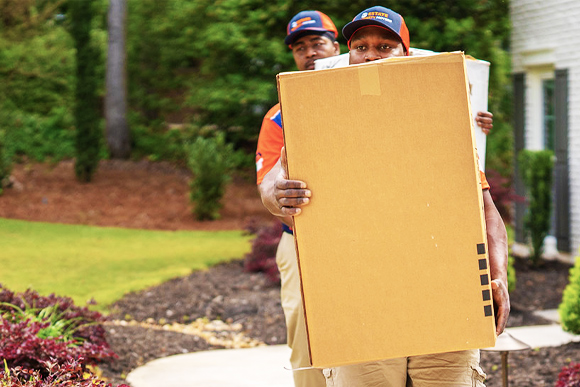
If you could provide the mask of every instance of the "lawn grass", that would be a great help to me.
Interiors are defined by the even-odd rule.
[[[58,295],[72,297],[77,305],[81,306],[93,298],[98,304],[95,308],[102,311],[111,303],[121,298],[125,293],[153,286],[175,277],[187,275],[195,270],[204,269],[217,263],[242,258],[250,249],[249,236],[244,236],[241,231],[221,231],[217,232],[195,231],[156,231],[21,221],[0,218],[0,283],[12,291],[21,291],[31,288],[43,295],[54,293]]]

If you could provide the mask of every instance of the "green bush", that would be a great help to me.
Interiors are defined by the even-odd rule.
[[[576,257],[575,264],[570,270],[569,282],[565,289],[564,289],[562,302],[559,307],[559,311],[561,322],[565,330],[576,334],[580,334],[580,256]]]
[[[540,151],[522,150],[518,157],[522,178],[528,192],[528,210],[524,222],[524,226],[531,239],[533,250],[531,258],[533,265],[538,265],[541,255],[541,250],[544,238],[548,235],[551,224],[552,198],[552,187],[554,160],[553,152],[548,150]]]
[[[190,169],[193,174],[193,179],[190,184],[190,199],[195,204],[193,212],[198,220],[214,220],[219,218],[219,211],[222,207],[221,200],[225,192],[226,185],[230,178],[230,173],[233,167],[233,145],[225,142],[224,135],[220,133],[216,137],[206,138],[199,136],[189,148],[189,155],[188,164]]]
[[[516,286],[516,271],[514,267],[514,263],[515,259],[510,255],[509,254],[508,259],[507,275],[508,283],[508,292],[511,293],[515,290]]]
[[[13,104],[12,109],[46,116],[56,106],[71,106],[73,99],[75,77],[74,72],[75,59],[71,36],[62,26],[47,26],[43,30],[39,31],[29,38],[6,39],[0,34],[0,79],[3,85],[0,89],[0,101],[9,101]]]
[[[56,161],[74,157],[74,129],[72,113],[67,108],[60,106],[52,109],[49,114],[45,116],[33,113],[28,113],[18,110],[12,110],[10,115],[3,115],[0,111],[0,121],[2,126],[7,128],[5,142],[7,157],[16,158],[16,162],[20,158],[25,157],[32,160],[42,162],[47,160]]]
[[[14,33],[6,30],[0,31],[0,103],[0,127],[5,130],[6,140],[6,152],[9,157],[24,157],[37,161],[44,161],[47,157],[56,160],[74,157],[74,123],[72,119],[73,94],[74,90],[74,50],[71,37],[65,28],[52,22],[42,22],[34,31]]]
[[[153,127],[140,124],[130,126],[132,145],[131,143],[132,153],[132,157],[137,159],[146,158],[152,161],[156,161],[163,160],[178,163],[182,163],[186,160],[187,154],[184,144],[187,137],[180,129],[166,129]]]
[[[10,175],[11,171],[11,162],[6,150],[5,143],[5,135],[4,131],[0,128],[0,196],[3,192],[3,189]]]

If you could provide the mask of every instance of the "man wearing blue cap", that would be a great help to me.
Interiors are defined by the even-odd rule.
[[[324,373],[328,387],[402,387],[411,386],[420,387],[443,386],[447,387],[466,386],[484,386],[485,375],[479,365],[479,350],[469,350],[447,353],[415,356],[364,363],[325,369]],[[392,10],[382,7],[372,7],[361,12],[341,30],[348,43],[350,64],[357,64],[392,57],[409,55],[409,33],[403,18]],[[500,334],[505,328],[509,312],[509,295],[507,289],[507,237],[504,224],[491,198],[485,175],[481,174],[492,286],[493,298],[496,309],[496,333]],[[308,203],[312,194],[305,182],[287,179],[286,173],[281,166],[285,161],[282,152],[282,160],[264,179],[262,190],[262,199],[267,208],[274,214],[280,216],[297,216]]]
[[[291,227],[292,221],[290,216],[280,217],[285,228],[277,250],[276,261],[281,275],[281,299],[287,327],[287,341],[292,351],[290,360],[293,370],[294,382],[296,387],[323,387],[327,384],[321,370],[314,369],[296,370],[310,365],[309,358],[308,346],[300,288],[300,279]],[[291,48],[297,68],[301,71],[314,69],[314,60],[334,56],[340,54],[339,45],[336,40],[338,32],[332,20],[322,12],[311,10],[299,12],[291,19],[287,27],[287,35],[284,42]],[[257,182],[261,191],[261,184],[264,177],[278,161],[283,143],[283,135],[279,104],[276,104],[266,115],[263,121],[256,152]]]

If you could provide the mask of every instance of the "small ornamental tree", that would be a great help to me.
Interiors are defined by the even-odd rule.
[[[533,250],[531,258],[534,265],[538,264],[540,260],[542,251],[541,250],[544,238],[548,235],[551,223],[552,197],[552,188],[554,159],[552,151],[538,151],[524,150],[519,153],[518,159],[523,181],[527,189],[529,196],[529,203],[528,210],[524,222],[525,229],[531,238]]]
[[[574,266],[570,269],[569,282],[564,290],[563,295],[562,302],[559,306],[559,311],[561,322],[565,330],[576,334],[580,334],[580,256],[576,258]]]
[[[505,223],[511,223],[512,217],[512,207],[514,202],[522,202],[526,199],[520,196],[515,194],[515,190],[511,178],[505,177],[495,170],[488,168],[487,167],[485,172],[487,180],[491,186],[490,191],[491,196],[494,203],[501,216]]]
[[[91,29],[93,14],[94,0],[87,0],[83,1],[69,1],[71,20],[71,31],[76,50],[76,81],[74,114],[76,123],[76,154],[75,171],[77,179],[82,182],[89,182],[97,168],[99,160],[100,142],[102,135],[100,127],[100,100],[98,94],[98,85],[97,68],[100,63],[100,55],[95,45],[91,40]]]
[[[233,167],[233,145],[225,143],[225,135],[219,134],[214,137],[206,138],[198,136],[194,143],[190,145],[188,164],[193,176],[190,186],[190,198],[194,205],[193,212],[198,220],[214,220],[219,218],[219,211],[222,207],[221,200],[225,193],[226,185],[230,179],[230,173]]]
[[[252,248],[250,252],[246,254],[244,262],[244,270],[248,272],[263,272],[270,281],[274,284],[280,284],[280,274],[276,262],[276,256],[277,248],[281,238],[283,231],[281,222],[277,221],[270,224],[259,228],[256,233],[256,237],[252,241]]]

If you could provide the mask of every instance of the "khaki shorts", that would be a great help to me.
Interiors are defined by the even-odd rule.
[[[327,387],[460,387],[484,387],[485,375],[479,365],[479,350],[463,351],[393,359],[323,369]]]
[[[281,280],[281,301],[285,317],[287,329],[287,341],[288,345],[291,349],[291,355],[290,362],[294,370],[293,375],[295,387],[325,387],[325,379],[320,369],[311,369],[295,370],[310,366],[310,361],[309,352],[300,286],[300,277],[295,248],[294,239],[291,234],[284,232],[280,241],[277,252],[276,261],[280,272]]]

